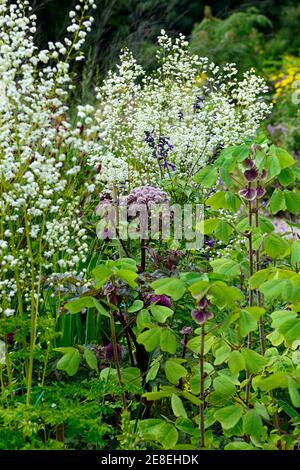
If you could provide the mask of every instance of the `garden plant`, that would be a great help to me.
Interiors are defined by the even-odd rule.
[[[300,450],[300,183],[297,80],[300,76],[298,57],[283,57],[276,71],[270,64],[260,65],[262,74],[248,67],[248,55],[261,47],[261,33],[252,35],[241,68],[232,63],[217,63],[220,50],[215,50],[216,61],[194,54],[197,31],[209,39],[207,22],[195,28],[191,46],[183,34],[171,38],[163,29],[157,40],[155,66],[150,70],[142,66],[125,47],[116,66],[93,85],[93,97],[81,98],[78,74],[82,73],[86,37],[93,31],[95,0],[79,0],[73,6],[64,38],[41,49],[36,42],[37,18],[27,0],[0,0],[0,427],[0,450]],[[161,236],[166,217],[146,232],[141,227],[154,211],[174,207],[186,215],[191,208],[191,223],[181,237],[176,237],[179,221],[171,210],[167,236]],[[247,23],[250,35],[255,21],[264,26],[270,23],[253,9]],[[222,37],[222,20],[214,25],[216,38]],[[190,234],[199,234],[202,243],[193,245]],[[194,217],[194,208],[202,208],[201,220]],[[225,22],[226,28],[247,13]],[[112,224],[107,215],[109,210],[116,216]]]

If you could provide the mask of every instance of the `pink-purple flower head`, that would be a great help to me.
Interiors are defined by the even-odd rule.
[[[134,205],[145,204],[148,206],[155,204],[165,204],[169,202],[169,199],[167,193],[158,188],[153,187],[149,185],[140,187],[134,188],[128,196],[127,199],[127,206]]]

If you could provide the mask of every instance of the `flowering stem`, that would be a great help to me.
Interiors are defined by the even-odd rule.
[[[146,248],[145,241],[143,238],[141,241],[141,260],[140,271],[142,274],[145,270],[146,264]]]
[[[265,351],[265,342],[264,321],[262,315],[259,319],[259,330],[260,350],[262,355],[264,355]],[[258,198],[256,198],[255,219],[255,224],[258,229],[259,225],[259,212],[258,214],[259,207],[259,203]],[[258,272],[260,269],[260,256],[259,249],[257,249],[256,252],[256,271]],[[259,290],[256,291],[257,295],[257,302],[259,307],[263,306],[262,305],[262,298],[261,294]]]
[[[117,345],[116,336],[115,325],[115,321],[113,311],[112,313],[111,311],[110,316],[111,339],[113,350],[114,361],[116,365],[116,368],[119,386],[121,387],[123,386],[121,372],[119,361],[119,355]],[[123,412],[127,409],[125,396],[123,391],[121,394],[121,396],[123,407]]]
[[[200,448],[204,448],[205,446],[205,438],[204,415],[204,383],[205,379],[204,364],[204,355],[205,333],[205,325],[204,323],[201,327],[201,337],[200,356],[199,360],[200,374],[200,401],[201,399],[200,407],[199,412],[200,410]]]
[[[249,200],[248,207],[248,220],[250,231],[248,237],[249,249],[248,247],[249,269],[249,276],[252,276],[254,272],[254,263],[252,237],[252,204]],[[250,393],[251,381],[251,377],[249,373],[247,373],[248,383],[247,381],[246,389],[245,394],[246,392],[246,400],[247,406],[249,403]],[[249,307],[253,306],[253,292],[249,286]],[[249,332],[247,342],[247,346],[250,350],[252,346],[252,332]],[[251,184],[249,182],[249,190]]]

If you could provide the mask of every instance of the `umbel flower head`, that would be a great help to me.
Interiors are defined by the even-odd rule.
[[[149,185],[140,187],[134,188],[129,195],[126,200],[128,206],[135,204],[144,204],[150,207],[151,205],[156,204],[161,204],[168,203],[169,199],[167,193],[158,188],[153,187]]]

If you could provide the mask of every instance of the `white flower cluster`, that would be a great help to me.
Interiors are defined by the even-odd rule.
[[[122,52],[120,65],[115,73],[111,72],[98,91],[98,108],[95,116],[98,138],[89,161],[98,169],[98,180],[110,186],[122,183],[125,190],[140,184],[159,184],[162,179],[175,176],[189,180],[221,146],[238,144],[246,138],[254,135],[262,121],[269,111],[269,106],[263,101],[262,96],[267,90],[264,80],[258,77],[251,71],[245,74],[241,83],[237,79],[237,71],[234,65],[227,65],[222,71],[215,65],[209,63],[207,58],[200,58],[189,53],[188,44],[183,35],[173,41],[163,30],[158,40],[159,48],[157,56],[159,65],[155,73],[146,74],[129,51]]]
[[[87,34],[91,29],[93,20],[88,11],[95,7],[94,0],[80,0],[70,14],[71,24],[67,29],[69,34],[62,42],[49,43],[47,49],[40,51],[35,45],[36,19],[27,0],[20,0],[13,3],[7,0],[0,0],[0,282],[0,304],[5,315],[10,317],[16,310],[23,311],[27,307],[26,303],[32,295],[38,301],[41,281],[56,273],[78,273],[78,266],[86,257],[87,247],[85,230],[82,226],[81,214],[77,210],[79,199],[77,189],[85,186],[78,181],[82,158],[82,153],[88,144],[83,142],[84,136],[72,127],[69,119],[67,100],[72,86],[69,69],[70,59],[81,60],[82,54],[80,50]]]

